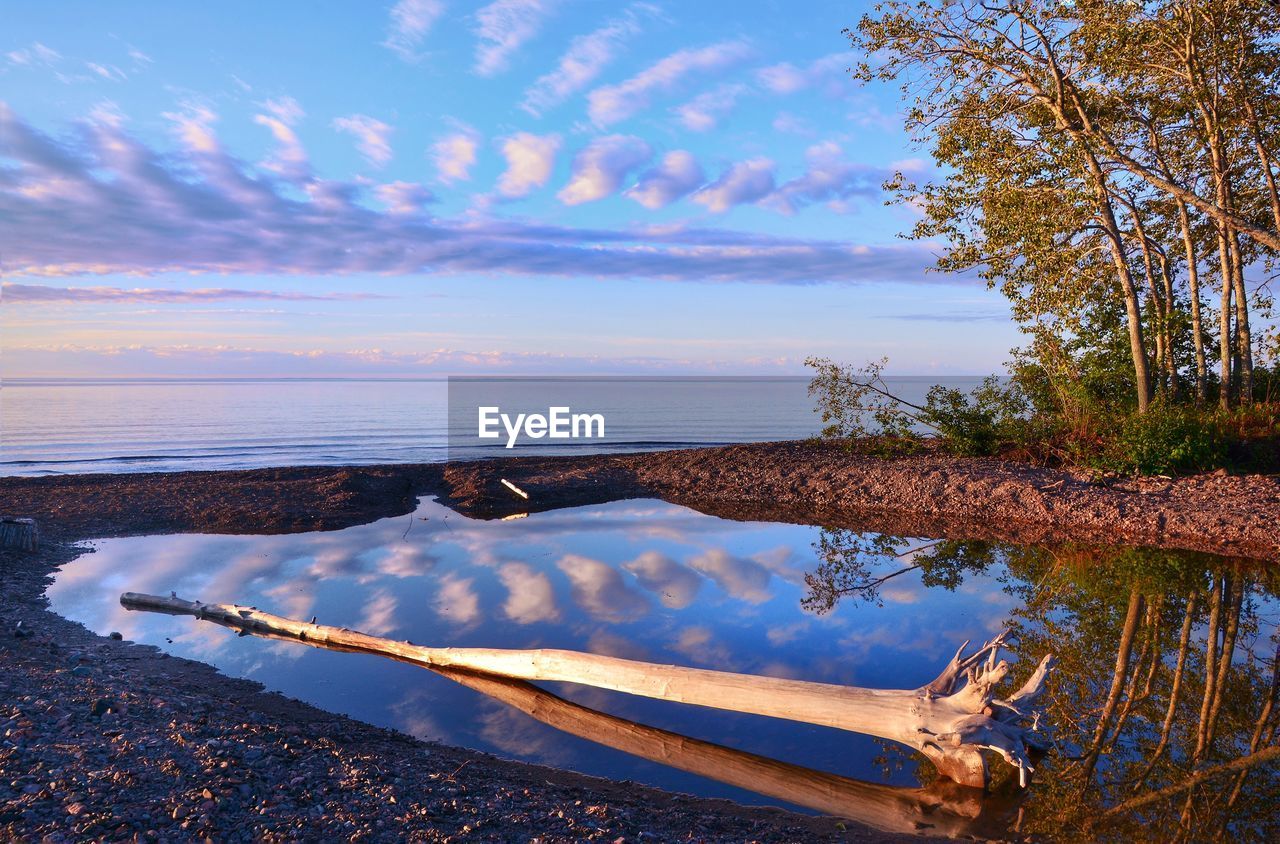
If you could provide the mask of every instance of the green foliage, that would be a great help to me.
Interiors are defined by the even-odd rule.
[[[1225,464],[1228,454],[1226,433],[1218,415],[1184,407],[1155,405],[1145,414],[1132,414],[1125,417],[1108,433],[1101,449],[1093,461],[1096,468],[1123,474],[1168,475],[1192,473],[1216,468]]]
[[[923,405],[914,404],[894,394],[882,376],[887,357],[856,369],[824,359],[809,358],[805,364],[818,371],[809,386],[823,422],[822,436],[861,450],[883,451],[885,442],[919,444],[926,432],[932,432],[936,441],[949,452],[965,456],[992,455],[1009,446],[1024,445],[1033,426],[1028,416],[1029,400],[1016,383],[1005,383],[992,376],[968,394],[939,385],[931,388]]]

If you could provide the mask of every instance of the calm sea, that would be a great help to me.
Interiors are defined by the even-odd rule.
[[[0,475],[246,468],[276,466],[428,462],[513,452],[488,448],[465,454],[448,443],[448,380],[269,379],[185,380],[69,380],[5,379],[0,394]],[[591,397],[589,410],[607,412],[611,434],[606,442],[583,440],[561,447],[567,451],[625,451],[803,438],[815,434],[821,426],[807,394],[808,378],[693,378],[545,379],[549,396],[568,380]],[[902,377],[888,380],[904,397],[918,399],[936,382],[967,390],[979,383],[977,378]],[[518,379],[522,393],[537,396],[539,380]]]

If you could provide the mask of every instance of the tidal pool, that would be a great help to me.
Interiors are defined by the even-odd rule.
[[[932,679],[963,640],[983,641],[1008,626],[1018,635],[1013,680],[1019,685],[1041,654],[1052,650],[1061,660],[1049,683],[1048,715],[1058,746],[1042,766],[1017,815],[1005,801],[994,822],[1052,833],[1076,827],[1103,809],[1183,780],[1191,769],[1236,759],[1274,739],[1277,715],[1263,713],[1273,678],[1278,614],[1274,577],[1239,563],[1203,555],[1139,549],[1044,548],[882,536],[791,524],[728,521],[660,501],[627,501],[541,513],[506,521],[471,521],[428,499],[413,514],[338,531],[272,536],[174,535],[105,540],[61,571],[48,591],[54,610],[103,634],[110,632],[214,665],[315,705],[418,736],[539,763],[743,802],[779,804],[779,789],[759,794],[566,734],[490,697],[424,670],[382,659],[247,637],[194,619],[125,611],[117,600],[126,591],[253,605],[276,613],[434,646],[572,649],[655,662],[878,688],[915,688]],[[549,684],[548,689],[569,700],[625,719],[841,777],[853,800],[898,795],[929,780],[927,765],[907,749],[837,730],[628,696],[587,687]],[[1183,795],[1117,814],[1111,828],[1118,836],[1154,821],[1246,834],[1275,832],[1271,802],[1280,791],[1276,765],[1250,768],[1232,799],[1235,775]],[[799,795],[791,804],[832,812],[833,804]]]

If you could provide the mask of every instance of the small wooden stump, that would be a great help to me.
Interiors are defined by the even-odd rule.
[[[38,528],[34,518],[16,518],[6,517],[0,520],[0,547],[7,548],[14,548],[26,551],[33,551],[37,549],[39,536]]]

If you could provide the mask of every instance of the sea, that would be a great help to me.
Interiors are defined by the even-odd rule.
[[[346,379],[5,379],[0,387],[0,476],[232,469],[304,465],[347,465],[426,462],[528,453],[532,444],[544,453],[622,452],[808,438],[822,430],[805,377],[710,377],[528,378],[504,379]],[[482,443],[449,435],[451,387],[455,404],[484,394],[494,402],[574,401],[573,409],[601,413],[608,419],[608,438],[536,443],[506,450],[502,441]],[[887,379],[890,387],[909,400],[919,402],[935,383],[968,391],[979,383],[979,377],[907,376]]]

